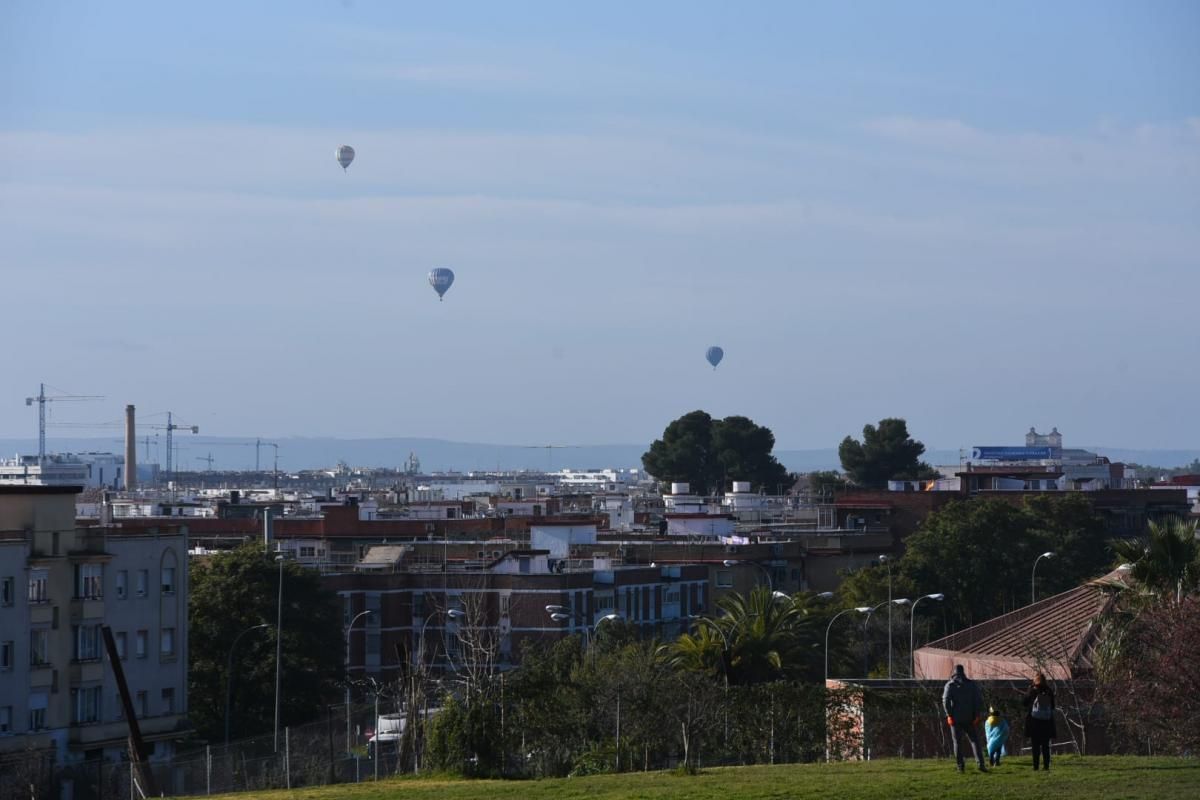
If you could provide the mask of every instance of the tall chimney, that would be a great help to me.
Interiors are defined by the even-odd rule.
[[[136,489],[137,481],[136,447],[135,405],[127,405],[125,411],[125,474],[124,487],[126,491],[132,491]]]

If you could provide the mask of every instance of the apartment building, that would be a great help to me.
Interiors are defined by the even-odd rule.
[[[144,737],[153,744],[156,757],[172,753],[174,740],[186,730],[187,684],[187,605],[188,576],[186,534],[176,525],[128,531],[100,525],[77,527],[74,503],[79,486],[0,486],[0,753],[32,750],[52,754],[59,764],[82,760],[120,759],[125,751],[128,729],[100,628],[111,627]]]

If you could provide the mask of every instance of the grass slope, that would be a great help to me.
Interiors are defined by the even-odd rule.
[[[1113,798],[1150,798],[1169,800],[1200,797],[1200,760],[1126,757],[1059,757],[1050,773],[1032,771],[1029,759],[1009,760],[988,775],[972,771],[959,775],[950,760],[879,760],[866,763],[845,763],[713,768],[693,777],[659,772],[534,781],[512,781],[402,778],[374,783],[226,796],[240,800],[257,797],[273,800],[378,800],[401,797],[405,800],[540,800],[581,800],[687,798],[691,800],[745,800],[764,798],[893,800],[899,798],[985,798],[991,800],[1044,798],[1097,800]]]

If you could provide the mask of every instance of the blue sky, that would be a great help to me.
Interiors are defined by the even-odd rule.
[[[646,441],[682,412],[743,413],[771,427],[785,448],[826,447],[884,415],[906,416],[915,435],[937,448],[1015,442],[1030,425],[1060,427],[1070,443],[1134,447],[1198,447],[1195,399],[1200,391],[1200,3],[923,3],[533,3],[353,3],[3,3],[0,9],[0,311],[8,333],[0,355],[0,436],[32,434],[36,417],[21,401],[40,382],[109,399],[55,410],[58,420],[114,420],[128,401],[148,413],[169,410],[217,435],[430,436],[473,441],[583,444]],[[459,280],[440,304],[425,280],[431,266],[451,266]],[[345,176],[332,155],[345,142],[359,157]],[[716,342],[727,358],[714,374],[702,356]]]

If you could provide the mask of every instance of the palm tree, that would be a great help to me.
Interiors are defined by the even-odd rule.
[[[1173,517],[1163,523],[1149,522],[1147,536],[1128,540],[1115,540],[1109,545],[1120,561],[1131,565],[1130,576],[1153,595],[1180,603],[1184,596],[1200,588],[1200,543],[1197,539],[1197,523],[1186,523],[1181,519]]]
[[[701,618],[694,633],[683,633],[675,641],[665,644],[658,648],[658,653],[672,668],[682,671],[706,674],[712,677],[723,676],[728,685],[728,662],[725,635],[709,618]]]

